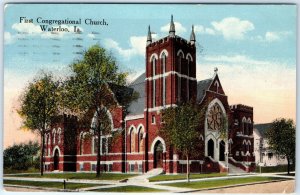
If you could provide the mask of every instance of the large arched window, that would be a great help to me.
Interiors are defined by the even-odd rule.
[[[190,55],[187,55],[187,76],[190,77],[190,71],[192,59]],[[190,81],[188,78],[186,82],[187,83],[186,87],[187,91],[187,99],[189,102],[190,96],[189,81]]]
[[[162,106],[165,106],[166,104],[166,74],[165,76],[166,70],[166,63],[167,57],[165,53],[162,53],[161,58],[161,64],[162,80],[162,99],[161,103],[162,101]]]
[[[59,128],[58,131],[58,144],[62,143],[61,142],[61,128]]]
[[[135,133],[133,128],[131,128],[130,135],[130,150],[131,154],[133,152],[135,152]]]
[[[177,58],[178,70],[178,87],[177,85],[178,89],[177,88],[178,92],[178,101],[181,101],[181,76],[182,70],[181,72],[182,67],[182,63],[184,58],[184,55],[182,51],[180,49],[177,54]]]
[[[222,116],[223,118],[223,112],[219,104],[217,103],[216,103],[209,109],[207,119],[208,129],[213,130],[219,130],[222,128],[223,122]]]
[[[143,152],[144,150],[144,138],[143,140],[144,130],[142,126],[138,129],[138,152]]]
[[[252,122],[250,118],[248,118],[247,123],[247,135],[251,135],[252,133]]]
[[[154,76],[155,78],[156,72],[156,59],[154,56],[151,61],[152,65],[152,101],[153,107],[156,107],[156,82]]]

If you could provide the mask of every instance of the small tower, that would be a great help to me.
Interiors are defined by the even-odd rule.
[[[147,43],[147,46],[152,43],[152,38],[151,34],[150,25],[148,27]]]
[[[194,30],[194,25],[192,25],[192,31],[190,37],[190,44],[193,45],[195,44],[196,40]]]
[[[171,15],[171,20],[170,25],[169,36],[171,37],[175,37],[175,25],[173,21],[173,15]]]

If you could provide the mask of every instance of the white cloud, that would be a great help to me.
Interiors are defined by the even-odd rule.
[[[240,20],[239,18],[233,17],[227,17],[220,21],[221,22],[214,21],[211,23],[214,28],[215,31],[217,31],[223,35],[225,39],[230,40],[239,40],[244,39],[245,34],[249,31],[251,31],[255,29],[254,24],[247,20]]]
[[[87,37],[91,38],[91,39],[95,38],[95,35],[90,33],[86,35],[88,36]]]
[[[201,25],[195,25],[194,28],[195,33],[205,34],[214,35],[215,35],[215,31],[213,29],[204,27]]]
[[[265,41],[270,42],[278,41],[287,36],[291,34],[292,33],[288,31],[276,32],[268,32],[270,31],[266,32],[265,37]]]
[[[181,35],[186,32],[186,28],[180,23],[178,22],[174,22],[175,26],[176,35],[177,34]],[[161,32],[168,33],[170,28],[170,24],[169,23],[165,25],[160,28]]]
[[[14,40],[13,34],[12,36],[10,32],[5,32],[4,35],[4,42],[5,44],[9,44],[13,42]]]
[[[129,48],[127,49],[125,49],[119,46],[119,43],[115,41],[112,39],[106,39],[104,40],[104,44],[107,49],[113,49],[115,50],[122,56],[126,59],[128,60],[129,59],[133,56],[138,55],[144,56],[145,55],[146,43],[147,37],[145,36],[133,36],[129,38]],[[152,35],[153,38],[157,37],[155,36],[157,35]]]
[[[23,33],[34,34],[38,34],[42,33],[42,31],[39,25],[36,25],[32,23],[16,23],[12,25],[12,29],[16,30],[18,32]]]

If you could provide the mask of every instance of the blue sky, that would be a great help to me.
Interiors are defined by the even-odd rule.
[[[145,61],[144,57],[147,28],[150,24],[154,39],[158,39],[168,35],[168,30],[171,13],[174,17],[176,34],[188,39],[191,31],[191,26],[194,25],[198,47],[197,60],[197,76],[198,80],[212,77],[214,67],[218,67],[221,81],[225,92],[229,97],[229,104],[242,103],[253,106],[255,111],[254,119],[257,123],[269,122],[278,117],[287,117],[295,119],[296,109],[296,5],[226,5],[208,4],[204,5],[152,4],[148,5],[128,4],[117,5],[103,4],[8,4],[5,9],[4,32],[4,79],[5,116],[9,121],[17,118],[13,111],[19,94],[29,81],[42,69],[52,71],[61,76],[68,74],[68,65],[80,56],[74,53],[85,49],[94,44],[100,44],[114,55],[123,71],[130,71],[130,81],[145,70]],[[84,32],[80,35],[69,32],[56,34],[41,32],[39,25],[35,20],[39,17],[46,19],[82,19],[82,23],[79,27]],[[84,24],[84,20],[89,18],[93,20],[106,20],[109,26],[88,25]],[[33,24],[20,23],[20,17],[33,18]],[[77,48],[73,45],[82,45],[82,48]],[[80,36],[82,41],[74,40]],[[200,46],[204,49],[199,53]],[[99,34],[91,34],[95,31]],[[72,24],[68,28],[72,29]],[[14,124],[14,128],[19,128]]]

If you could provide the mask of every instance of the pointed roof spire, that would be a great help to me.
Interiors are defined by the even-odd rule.
[[[194,25],[192,25],[192,31],[190,37],[190,42],[192,45],[195,44],[196,40],[194,30]]]
[[[173,15],[171,15],[171,21],[170,25],[169,36],[174,37],[175,37],[175,25],[173,21]]]
[[[152,42],[152,38],[151,34],[150,25],[148,27],[147,43],[147,45],[151,44]]]

